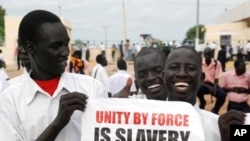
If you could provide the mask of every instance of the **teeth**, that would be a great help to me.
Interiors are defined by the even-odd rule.
[[[176,82],[174,85],[178,87],[180,86],[184,87],[182,86],[187,87],[190,85],[188,83],[184,82]]]
[[[151,85],[147,88],[149,89],[156,88],[156,87],[160,87],[160,84],[153,84],[155,85]]]

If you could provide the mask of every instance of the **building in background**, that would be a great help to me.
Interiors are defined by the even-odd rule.
[[[240,41],[240,44],[243,49],[243,53],[246,53],[246,45],[248,40],[250,40],[250,2],[249,0],[229,10],[225,10],[225,12],[219,15],[218,15],[217,19],[217,23],[216,23],[212,25],[205,25],[205,31],[206,29],[205,38],[205,42],[207,42],[211,43],[215,41],[217,44],[217,52],[220,48],[219,47],[221,44],[226,45],[232,45],[233,49],[233,54],[236,54],[237,50],[237,46]]]

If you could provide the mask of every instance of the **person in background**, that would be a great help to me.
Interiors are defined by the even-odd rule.
[[[198,52],[191,47],[187,46],[182,46],[172,51],[171,51],[167,58],[163,75],[164,83],[166,90],[168,94],[168,101],[181,101],[189,103],[194,106],[194,107],[201,116],[203,123],[205,138],[206,141],[219,141],[220,137],[218,123],[218,115],[202,109],[199,109],[198,104],[196,100],[197,92],[199,88],[201,82],[202,76],[202,60]]]
[[[125,59],[126,61],[130,60],[130,48],[131,44],[130,46],[130,41],[131,40],[127,39],[124,46],[125,48]]]
[[[221,61],[220,62],[222,67],[222,71],[225,72],[226,70],[226,64],[227,60],[226,53],[226,46],[225,45],[221,45],[221,48],[219,52],[218,51],[217,60]]]
[[[111,50],[112,60],[115,61],[115,56],[117,48],[115,44],[113,44]]]
[[[230,59],[228,60],[233,61],[233,50],[232,45],[229,45],[229,47],[228,51],[230,55]]]
[[[104,57],[106,54],[105,46],[102,41],[100,45],[101,53]]]
[[[124,53],[123,49],[124,45],[122,40],[119,45],[120,57],[120,59],[123,59],[124,57]]]
[[[247,50],[247,59],[245,60],[250,61],[250,41],[249,39],[246,46]]]
[[[84,61],[81,60],[81,51],[77,50],[73,53],[73,54],[70,59],[69,65],[67,69],[67,71],[70,71],[68,72],[74,73],[85,74],[84,69]]]
[[[224,76],[220,85],[227,93],[227,98],[228,96],[229,102],[227,108],[228,111],[232,109],[239,110],[243,112],[250,113],[250,108],[248,104],[250,89],[250,72],[249,74],[246,70],[246,65],[244,61],[242,60],[236,60],[234,63],[234,70],[232,71],[226,72],[226,74],[224,74]]]
[[[103,84],[106,86],[108,78],[108,74],[105,68],[103,67],[107,66],[107,61],[106,57],[101,54],[100,54],[96,56],[96,60],[97,64],[93,67],[91,75],[92,77],[98,80]]]
[[[202,60],[202,70],[205,74],[205,78],[203,82],[200,86],[197,95],[198,96],[200,103],[200,108],[203,109],[205,108],[206,102],[204,98],[204,95],[207,94],[211,94],[217,98],[215,105],[212,109],[212,112],[217,114],[224,103],[225,102],[226,94],[224,90],[218,85],[219,79],[221,77],[222,73],[222,69],[220,61],[216,60],[213,58],[212,57],[212,52],[211,48],[207,47],[204,51],[204,56]]]
[[[117,61],[117,67],[119,70],[114,74],[109,77],[107,81],[107,90],[109,94],[110,97],[122,90],[125,86],[128,80],[128,79],[132,79],[132,84],[130,90],[130,95],[134,95],[132,94],[137,92],[136,87],[133,77],[127,72],[127,65],[125,60],[121,59]]]
[[[131,57],[133,62],[135,60],[135,56],[137,53],[136,44],[134,42],[131,47]]]

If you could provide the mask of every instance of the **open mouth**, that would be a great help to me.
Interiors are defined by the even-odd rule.
[[[177,91],[185,91],[189,86],[190,85],[186,82],[175,82],[174,85]]]
[[[160,84],[155,84],[148,86],[148,89],[152,89],[160,87]]]

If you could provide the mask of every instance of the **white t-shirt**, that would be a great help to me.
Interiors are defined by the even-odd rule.
[[[10,130],[7,132],[11,132],[12,136],[7,140],[11,140],[11,138],[15,138],[19,141],[34,141],[56,117],[58,112],[59,107],[60,97],[70,92],[80,92],[88,95],[89,99],[93,98],[104,97],[108,97],[108,95],[104,85],[89,76],[71,73],[64,72],[61,77],[57,88],[54,93],[52,97],[46,92],[39,87],[31,78],[26,75],[22,75],[23,78],[18,78],[23,81],[20,83],[16,82],[15,85],[11,85],[4,90],[0,97],[0,120],[5,119]],[[80,141],[81,135],[81,122],[82,112],[77,110],[73,114],[69,122],[62,130],[57,137],[55,141]],[[0,131],[4,129],[7,128],[0,125]]]
[[[219,130],[218,121],[219,116],[209,111],[204,110],[199,108],[198,104],[196,103],[194,106],[197,111],[201,114],[203,120],[203,124],[205,137],[205,141],[220,141],[221,137],[220,139],[220,134]]]
[[[135,83],[132,76],[129,74],[124,70],[119,70],[119,71],[108,78],[106,87],[108,92],[109,92],[113,95],[119,92],[126,86],[128,78],[132,78],[132,84],[130,90],[130,92],[136,92],[136,88]]]
[[[92,77],[100,81],[101,82],[106,86],[108,78],[108,75],[106,70],[102,65],[98,64],[93,68],[91,75]]]

